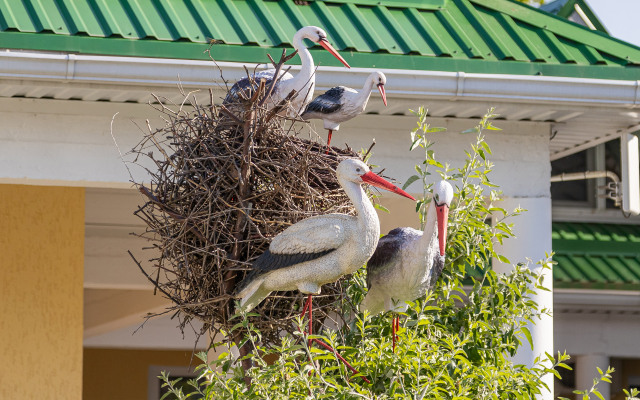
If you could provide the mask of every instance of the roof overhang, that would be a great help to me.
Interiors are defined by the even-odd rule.
[[[556,288],[554,291],[554,312],[596,312],[600,311],[622,313],[631,313],[636,314],[640,309],[640,291],[634,290],[608,290],[572,289]]]
[[[640,81],[472,73],[431,71],[384,70],[388,80],[387,95],[390,99],[389,108],[376,101],[371,102],[366,112],[393,115],[402,115],[423,104],[433,117],[473,118],[483,116],[489,106],[495,106],[501,118],[513,121],[529,121],[546,122],[552,125],[550,148],[550,159],[556,159],[615,138],[624,133],[640,129]],[[205,103],[209,101],[211,88],[215,99],[223,98],[225,81],[232,83],[246,75],[245,64],[240,63],[152,58],[122,57],[18,51],[0,52],[0,97],[46,98],[72,100],[146,103],[154,100],[150,93],[180,105],[184,99],[184,92],[190,92]],[[359,68],[319,67],[316,82],[317,90],[325,90],[333,86],[342,85],[358,88],[373,69]],[[265,68],[265,65],[247,64],[246,69]],[[300,66],[292,66],[294,72]]]

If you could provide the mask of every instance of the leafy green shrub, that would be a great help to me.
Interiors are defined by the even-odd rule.
[[[513,364],[511,358],[521,346],[531,346],[531,336],[526,326],[548,311],[540,308],[529,296],[537,290],[543,290],[541,271],[551,265],[550,259],[538,262],[542,268],[533,269],[526,265],[515,265],[512,274],[495,274],[491,269],[491,259],[508,260],[496,252],[494,245],[513,235],[508,218],[524,210],[508,211],[496,206],[501,194],[488,178],[494,165],[488,160],[492,153],[483,133],[486,129],[497,129],[491,124],[492,110],[469,133],[475,133],[476,141],[466,153],[467,159],[461,168],[453,168],[436,160],[429,138],[443,129],[428,126],[426,111],[421,108],[415,113],[419,121],[411,134],[411,150],[422,149],[426,156],[406,185],[418,181],[424,186],[423,197],[416,207],[422,223],[428,202],[430,168],[439,168],[438,173],[456,188],[449,216],[449,235],[445,271],[432,292],[412,304],[403,316],[396,351],[392,352],[391,317],[387,314],[373,316],[365,315],[352,306],[362,300],[366,292],[366,278],[364,268],[353,275],[343,307],[347,321],[338,331],[324,330],[321,334],[307,337],[301,333],[295,337],[286,336],[274,347],[261,346],[261,334],[247,322],[246,315],[238,315],[236,329],[242,327],[250,332],[247,338],[256,348],[252,356],[254,367],[245,372],[252,380],[251,387],[246,386],[242,369],[227,350],[215,360],[207,360],[204,353],[198,355],[205,362],[198,367],[200,377],[189,382],[197,393],[185,394],[164,374],[165,384],[175,388],[172,392],[177,398],[238,399],[281,399],[285,398],[344,399],[532,399],[547,390],[542,378],[559,367],[565,367],[566,354],[546,355],[531,366]],[[317,346],[308,346],[308,338],[319,338],[339,351],[362,375],[355,375],[338,360],[335,354]]]

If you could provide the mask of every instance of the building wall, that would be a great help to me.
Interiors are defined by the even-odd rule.
[[[132,222],[105,218],[106,203],[109,215],[131,215],[134,190],[130,188],[130,172],[138,182],[149,180],[139,168],[126,169],[118,152],[125,153],[138,143],[147,127],[146,119],[150,118],[152,127],[160,127],[159,112],[145,105],[136,104],[92,103],[72,101],[13,99],[0,102],[0,116],[6,123],[0,131],[0,182],[91,187],[91,196],[87,195],[88,230],[89,246],[85,258],[86,275],[91,278],[91,288],[115,290],[120,285],[125,288],[138,290],[144,281],[137,278],[132,288],[130,278],[122,282],[121,277],[130,277],[133,266],[123,253],[117,262],[110,262],[112,269],[104,270],[103,256],[112,257],[114,252],[105,250],[104,246],[132,249],[139,248],[139,243],[130,240]],[[503,131],[487,131],[487,140],[493,151],[491,158],[496,169],[489,177],[511,199],[534,199],[549,203],[549,123],[496,121]],[[353,149],[368,148],[375,137],[372,162],[385,168],[385,175],[395,178],[400,185],[414,173],[414,165],[423,161],[423,150],[409,151],[410,141],[409,132],[417,124],[414,116],[392,116],[366,115],[343,124],[334,137],[334,145],[348,143]],[[430,118],[431,125],[449,128],[447,132],[432,134],[436,157],[456,169],[463,166],[466,152],[475,141],[475,135],[459,133],[476,125],[479,118],[466,119]],[[398,226],[419,226],[414,204],[401,197],[385,194],[381,202],[391,210],[391,214],[380,214],[383,233]],[[98,350],[87,350],[85,373],[101,370],[98,358],[121,367],[113,369],[117,375],[128,376],[121,369],[138,362],[127,358],[118,361],[117,353],[96,355]],[[94,387],[105,387],[104,383],[93,380],[91,372],[85,381],[85,396],[89,396]],[[421,188],[416,183],[407,189],[410,193],[421,194]],[[127,387],[137,391],[141,381],[134,383],[113,386]],[[323,140],[327,135],[319,123],[313,123]],[[137,369],[146,369],[141,352]],[[107,271],[109,282],[101,282]],[[434,182],[439,177],[432,168]],[[110,196],[108,200],[102,199],[102,193]],[[309,133],[309,128],[303,127],[303,134]],[[82,282],[78,282],[78,289],[81,294]],[[167,363],[157,358],[159,364]],[[109,192],[125,189],[120,193]],[[81,308],[77,314],[81,318]]]
[[[0,399],[80,399],[82,391],[83,279],[84,217],[84,189],[80,188],[9,185],[0,185],[0,312]]]
[[[161,371],[171,367],[187,368],[191,366],[191,370],[200,363],[199,359],[192,355],[192,351],[176,351],[108,349],[91,348],[84,350],[83,399],[88,400],[147,400],[149,389],[149,367],[158,366]],[[159,368],[154,368],[155,372]]]

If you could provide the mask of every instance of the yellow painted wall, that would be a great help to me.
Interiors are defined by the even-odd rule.
[[[192,357],[191,351],[166,351],[144,350],[108,349],[93,349],[89,348],[84,350],[84,392],[83,399],[88,400],[146,400],[148,395],[148,373],[150,365],[187,367],[193,362],[192,366],[197,366],[201,361],[196,357]]]
[[[84,188],[52,187],[13,185],[0,185],[0,399],[81,399],[82,391],[83,288],[84,230]]]

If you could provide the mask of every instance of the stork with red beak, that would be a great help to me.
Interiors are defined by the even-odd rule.
[[[337,281],[340,277],[354,272],[367,262],[374,252],[380,236],[379,220],[372,204],[363,189],[362,184],[367,184],[393,192],[415,201],[411,195],[370,171],[365,163],[357,159],[344,159],[338,166],[336,172],[338,181],[356,209],[357,215],[335,214],[320,215],[302,220],[289,227],[272,239],[268,249],[253,264],[253,268],[240,283],[236,292],[236,298],[240,298],[240,307],[248,311],[257,305],[273,291],[297,290],[308,295],[303,311],[303,316],[308,310],[309,318],[309,334],[311,334],[312,318],[312,294],[320,294],[321,285]],[[312,340],[333,352],[331,347],[316,339]],[[357,373],[345,360],[340,358],[348,367]]]
[[[374,254],[380,235],[379,219],[373,206],[361,185],[366,183],[399,194],[415,201],[411,195],[370,171],[365,163],[357,159],[345,159],[338,166],[336,172],[339,183],[355,207],[357,215],[335,214],[320,215],[302,220],[292,225],[272,239],[268,250],[256,259],[251,270],[239,285],[236,296],[240,301],[240,306],[246,310],[251,310],[273,291],[297,290],[308,295],[319,294],[321,285],[334,282],[344,275],[351,274],[361,267]]]
[[[299,113],[303,111],[312,98],[315,86],[315,68],[313,58],[302,40],[307,39],[320,45],[340,61],[345,67],[350,68],[349,64],[343,59],[327,40],[326,32],[317,26],[306,26],[297,31],[292,40],[293,47],[297,50],[301,60],[301,68],[296,76],[281,71],[279,79],[271,95],[268,105],[272,107],[288,96],[293,89],[297,93],[291,100],[291,113],[295,112]],[[241,91],[246,97],[250,97],[254,90],[249,77],[244,77],[233,85],[223,103],[231,103],[237,101]],[[257,72],[253,77],[258,83],[264,77],[268,86],[274,79],[275,69]]]
[[[330,146],[333,131],[338,131],[341,123],[351,119],[364,112],[374,86],[378,89],[382,98],[384,105],[387,105],[385,89],[386,79],[385,75],[379,71],[375,71],[369,75],[361,91],[359,92],[351,88],[342,86],[333,87],[323,94],[314,99],[307,107],[301,117],[306,120],[313,119],[319,119],[323,120],[324,128],[328,130],[327,148]]]
[[[383,311],[405,312],[408,306],[407,301],[413,301],[425,295],[428,290],[434,286],[444,267],[449,205],[453,198],[453,189],[447,181],[440,181],[434,185],[432,202],[427,213],[424,232],[412,228],[404,227],[394,229],[380,239],[375,252],[367,264],[367,283],[369,290],[361,305],[361,309],[367,309],[373,316]],[[399,327],[399,317],[395,316],[392,323],[393,344],[395,352],[396,331]]]

